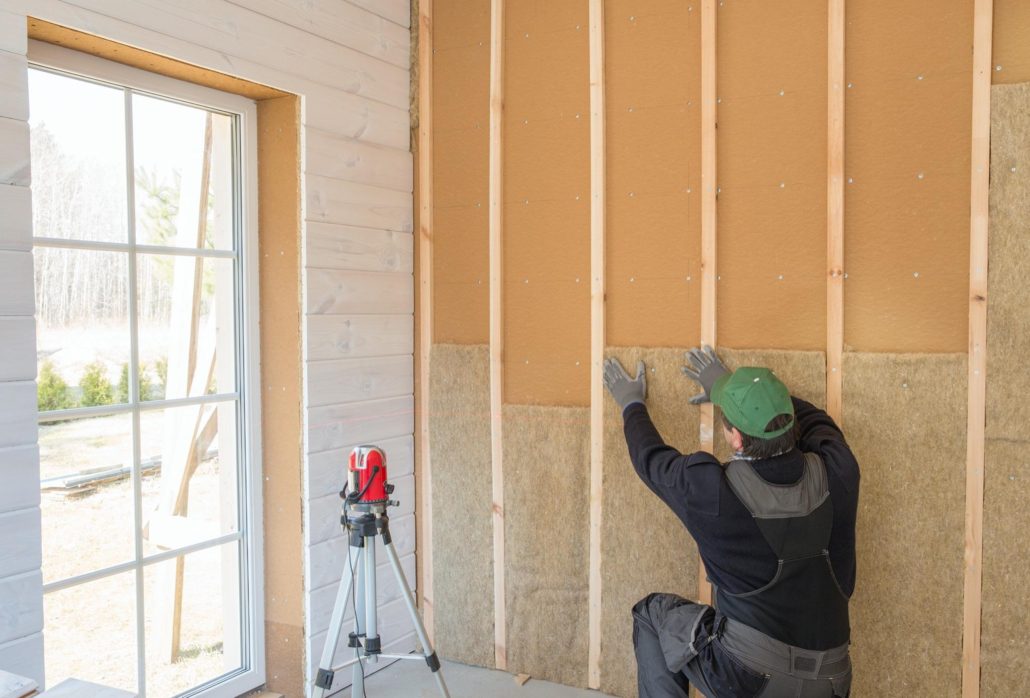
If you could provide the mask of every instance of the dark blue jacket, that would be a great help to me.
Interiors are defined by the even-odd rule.
[[[632,463],[643,482],[676,513],[696,542],[709,577],[714,584],[730,593],[740,593],[758,589],[772,580],[777,570],[777,558],[763,537],[750,513],[729,488],[720,463],[712,454],[701,451],[687,455],[666,444],[654,426],[643,404],[629,405],[624,411],[624,430]],[[766,481],[777,484],[793,484],[803,473],[803,452],[817,452],[826,464],[829,488],[834,510],[834,522],[829,548],[830,559],[837,579],[845,593],[850,596],[855,588],[855,528],[859,489],[859,467],[839,428],[825,412],[802,400],[793,398],[800,437],[798,447],[785,454],[753,463],[756,470]]]

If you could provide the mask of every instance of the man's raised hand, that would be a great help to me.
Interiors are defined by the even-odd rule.
[[[623,410],[630,404],[639,403],[644,403],[646,396],[645,364],[642,360],[638,361],[636,378],[632,378],[628,375],[618,360],[614,358],[609,358],[604,360],[603,380],[605,387]]]
[[[690,404],[700,404],[710,401],[713,387],[717,379],[729,371],[716,354],[713,348],[707,344],[700,348],[693,348],[684,355],[689,365],[682,366],[682,371],[687,377],[696,382],[702,387],[703,391],[689,399]]]

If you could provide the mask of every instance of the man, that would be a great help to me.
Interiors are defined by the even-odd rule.
[[[839,428],[825,412],[791,394],[768,368],[744,367],[730,373],[709,346],[689,351],[683,372],[704,388],[690,403],[712,402],[720,407],[724,437],[736,454],[726,465],[705,451],[685,455],[664,443],[645,409],[646,385],[643,361],[638,363],[637,377],[631,379],[616,359],[605,360],[604,384],[623,410],[625,436],[634,468],[647,486],[676,513],[696,542],[713,588],[714,609],[671,594],[652,593],[633,606],[634,636],[640,698],[686,698],[690,682],[708,698],[731,696],[845,698],[850,688],[848,600],[855,586],[855,529],[859,484],[859,467]]]

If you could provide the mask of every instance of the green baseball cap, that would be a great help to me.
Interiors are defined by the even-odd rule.
[[[716,381],[712,390],[711,401],[720,407],[731,424],[744,433],[757,438],[770,439],[785,433],[794,426],[794,408],[788,388],[769,369],[761,367],[740,367],[732,373],[722,375]],[[791,415],[790,423],[779,429],[767,432],[765,427],[776,417],[785,414]]]

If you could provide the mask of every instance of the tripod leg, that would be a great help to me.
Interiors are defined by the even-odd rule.
[[[365,646],[367,651],[369,663],[377,663],[380,649],[380,639],[378,634],[377,619],[376,561],[375,537],[366,537],[365,541],[364,556],[365,590],[365,627],[366,635]]]
[[[355,563],[354,574],[356,591],[354,597],[355,615],[354,622],[355,634],[360,637],[364,635],[365,623],[365,580],[363,572],[364,560],[363,550],[359,547],[355,556]],[[364,674],[361,656],[363,651],[360,644],[354,650],[357,661],[354,665],[352,671],[352,688],[351,692],[352,698],[365,698],[364,683]]]
[[[410,615],[425,656],[426,662],[434,676],[441,694],[445,698],[450,698],[440,667],[440,662],[431,646],[421,618],[418,613],[413,597],[404,575],[399,559],[392,543],[388,537],[384,537],[385,549]]]
[[[326,639],[317,674],[311,690],[311,698],[323,698],[332,684],[333,679],[332,664],[338,646],[343,620],[354,580],[351,567],[352,555],[352,548],[348,545],[348,559],[343,570]]]

